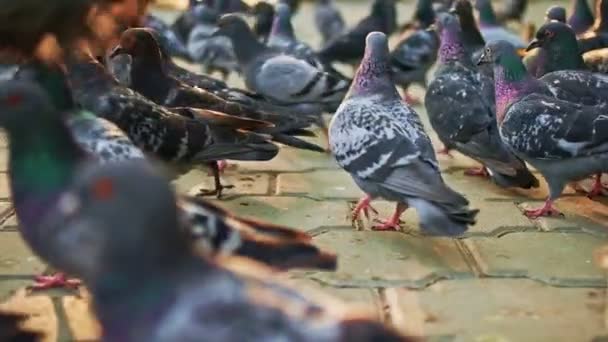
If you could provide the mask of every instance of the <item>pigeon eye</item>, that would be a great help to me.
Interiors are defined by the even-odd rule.
[[[550,31],[545,31],[545,35],[547,38],[551,38],[555,35],[554,32]]]
[[[23,98],[22,94],[14,93],[16,94],[12,94],[8,95],[5,99],[5,103],[9,106],[14,107],[19,105],[23,102]]]
[[[99,200],[107,200],[113,197],[114,193],[114,184],[112,180],[108,178],[103,178],[93,183],[91,190],[93,197]]]

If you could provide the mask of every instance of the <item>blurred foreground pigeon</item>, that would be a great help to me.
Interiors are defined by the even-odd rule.
[[[523,39],[514,33],[508,30],[498,22],[498,21],[490,0],[476,0],[475,5],[476,8],[479,12],[479,27],[482,35],[486,43],[492,42],[498,40],[506,40],[517,48],[526,48],[526,43]]]
[[[255,18],[255,22],[253,26],[253,31],[258,39],[263,42],[266,43],[269,35],[271,31],[275,14],[274,6],[266,1],[259,1],[253,6],[252,13]]]
[[[570,25],[576,34],[580,34],[584,32],[590,28],[594,23],[594,18],[593,13],[590,8],[587,0],[572,0],[571,13],[567,20],[568,25]]]
[[[479,63],[493,63],[494,67],[496,98],[496,117],[503,141],[517,155],[541,172],[548,184],[550,194],[544,205],[540,209],[526,210],[525,214],[532,218],[560,213],[552,204],[561,194],[566,184],[593,175],[608,172],[608,118],[605,114],[606,105],[584,106],[577,103],[560,100],[554,97],[543,82],[532,77],[527,71],[511,45],[503,41],[493,42],[489,43]],[[601,188],[601,182],[596,182],[596,186]]]
[[[395,0],[374,0],[372,4],[370,15],[358,22],[356,26],[348,30],[341,35],[330,41],[319,53],[321,60],[325,63],[331,63],[338,62],[357,66],[364,54],[366,37],[370,32],[377,31],[390,35],[397,29],[397,18]]]
[[[102,341],[123,342],[156,341],[253,341],[356,342],[361,341],[411,341],[381,324],[366,317],[348,313],[331,300],[321,305],[304,294],[274,281],[273,275],[258,265],[239,261],[250,270],[246,273],[234,273],[218,263],[204,260],[190,252],[188,238],[174,229],[178,222],[178,212],[174,205],[175,196],[166,180],[144,165],[131,163],[122,165],[91,167],[82,170],[71,191],[63,196],[62,200],[73,203],[64,216],[73,239],[80,240],[75,253],[79,258],[73,262],[81,264],[92,271],[83,278],[92,292],[94,310],[103,330]]]
[[[0,340],[6,342],[39,342],[43,340],[43,334],[38,332],[23,328],[22,325],[27,318],[27,316],[23,314],[0,311]]]
[[[322,45],[325,45],[343,33],[345,30],[346,25],[341,13],[335,4],[333,0],[316,0],[314,12],[314,16],[316,27],[322,38]]]
[[[455,149],[483,164],[482,170],[468,170],[467,175],[489,175],[499,186],[529,188],[538,186],[538,181],[530,172],[522,161],[510,152],[501,140],[496,123],[493,80],[482,74],[475,68],[465,47],[457,18],[451,15],[443,13],[438,15],[437,26],[440,33],[441,45],[439,55],[439,66],[426,94],[425,103],[430,122],[443,144],[450,149]]]
[[[401,100],[390,77],[388,59],[389,55],[386,35],[375,31],[368,36],[365,56],[359,68],[346,98],[334,116],[330,126],[330,147],[339,165],[351,174],[356,183],[368,195],[359,202],[353,214],[355,220],[361,210],[367,211],[371,200],[378,197],[397,202],[395,213],[390,219],[374,229],[383,230],[398,229],[401,215],[410,205],[417,209],[423,231],[439,235],[460,235],[468,229],[468,225],[474,224],[477,211],[468,209],[468,201],[462,196],[449,188],[442,179],[430,140],[423,127],[417,114]]]
[[[579,45],[581,53],[608,47],[608,0],[596,0],[595,16],[595,20],[592,26],[586,31],[579,34]]]

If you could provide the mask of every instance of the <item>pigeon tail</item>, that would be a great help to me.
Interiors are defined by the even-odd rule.
[[[339,340],[341,342],[355,342],[372,341],[395,342],[413,342],[418,340],[411,337],[407,337],[402,335],[388,327],[378,322],[371,320],[360,318],[358,319],[348,319],[341,322],[341,334]]]
[[[513,176],[502,174],[493,170],[490,168],[491,177],[499,186],[504,187],[519,187],[524,189],[539,188],[539,181],[526,167],[517,169],[517,173]]]
[[[444,202],[442,203],[413,198],[408,200],[408,203],[416,209],[420,218],[420,226],[424,231],[433,235],[450,236],[457,236],[467,231],[469,225],[475,224],[475,218],[479,210],[475,209],[470,209],[465,205],[458,203]],[[466,199],[462,198],[463,201],[467,202]]]

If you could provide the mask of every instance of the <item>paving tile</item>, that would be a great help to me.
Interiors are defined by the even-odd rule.
[[[540,229],[546,231],[582,231],[601,236],[608,236],[608,206],[604,203],[589,199],[585,196],[565,196],[555,202],[555,206],[564,213],[564,217],[544,217],[533,220],[533,222]],[[537,208],[542,205],[542,202],[525,202],[520,205],[521,209],[533,208]]]
[[[8,149],[4,147],[1,147],[2,143],[2,139],[0,139],[0,173],[6,173],[8,170]]]
[[[2,230],[14,230],[18,229],[19,224],[16,216],[14,212],[14,211],[10,213],[9,213],[8,217],[6,217],[2,223]]]
[[[262,171],[281,172],[299,172],[317,169],[338,169],[339,167],[336,163],[334,158],[329,154],[310,151],[299,150],[292,148],[281,148],[280,152],[277,157],[270,161],[258,162],[234,162],[238,171],[243,172],[258,172]],[[326,147],[321,141],[318,145],[322,147]]]
[[[577,286],[602,287],[606,286],[605,274],[593,264],[593,250],[605,244],[605,240],[589,234],[541,233],[526,232],[509,234],[499,238],[473,238],[463,240],[481,269],[482,273],[488,276],[505,277],[526,277],[557,286]]]
[[[46,267],[30,250],[25,244],[18,232],[7,231],[5,232],[0,232],[0,249],[2,252],[0,255],[0,299],[5,298],[20,288],[31,284],[34,275],[42,273]]]
[[[235,199],[214,201],[219,205],[239,214],[239,216],[247,216],[262,219],[277,224],[284,225],[308,231],[320,227],[343,226],[350,226],[351,223],[348,217],[349,211],[346,201],[319,201],[307,198],[289,197],[266,197],[257,196],[255,197],[242,197]]]
[[[551,287],[530,280],[518,279],[464,279],[455,281],[446,281],[435,284],[422,291],[410,291],[402,289],[386,289],[386,296],[393,321],[397,315],[396,326],[405,326],[424,335],[450,335],[457,336],[453,341],[516,341],[521,342],[588,341],[599,332],[603,330],[603,292],[595,289],[575,289]]]
[[[341,286],[385,286],[398,284],[402,286],[413,287],[421,287],[443,278],[459,278],[472,276],[454,241],[450,239],[441,238],[418,237],[396,232],[372,232],[335,228],[315,237],[315,242],[321,247],[335,251],[338,256],[338,269],[336,273],[320,272],[313,273],[312,277],[330,285]]]
[[[497,202],[473,199],[470,205],[471,208],[475,208],[480,210],[477,216],[477,221],[476,225],[470,227],[463,237],[472,236],[498,236],[505,233],[532,230],[536,230],[534,223],[524,216],[516,205],[512,202]],[[378,223],[378,219],[387,219],[392,213],[395,207],[394,203],[383,201],[373,201],[373,207],[379,211],[378,215],[373,214],[368,220],[362,215],[358,221],[364,230],[371,230],[372,226]],[[403,214],[401,219],[403,223],[401,225],[403,231],[421,233],[419,223],[419,219],[415,209],[411,208]],[[350,207],[354,207],[356,202],[352,201]]]
[[[59,332],[57,331],[58,323],[58,319],[53,301],[50,297],[42,295],[28,295],[24,289],[20,289],[16,294],[6,301],[0,304],[0,309],[11,312],[23,313],[29,315],[28,320],[24,323],[24,328],[35,330],[43,334],[43,340],[40,342],[54,342],[58,341]]]
[[[90,309],[90,296],[86,290],[82,289],[80,298],[75,296],[67,296],[62,299],[63,306],[71,333],[74,339],[78,341],[91,341],[98,340],[100,336],[101,330],[99,325]]]
[[[8,183],[8,179],[6,175],[7,174],[1,174],[0,172],[0,200],[8,200],[10,197],[10,191]]]
[[[269,190],[269,175],[265,174],[238,174],[233,171],[230,171],[223,174],[221,178],[223,185],[233,185],[235,188],[225,189],[224,194],[226,199],[237,195],[266,195]],[[214,189],[214,178],[208,174],[206,170],[195,169],[175,181],[174,184],[178,192],[193,195],[198,194],[201,189],[211,190]],[[213,196],[208,197],[213,199]]]
[[[363,192],[358,188],[348,173],[341,170],[321,170],[305,173],[295,173],[279,174],[277,180],[277,194],[283,196],[291,196],[295,195],[304,196],[321,199],[356,199],[362,196]]]

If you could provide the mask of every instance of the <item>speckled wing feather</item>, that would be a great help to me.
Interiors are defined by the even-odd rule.
[[[518,153],[522,154],[529,158],[550,160],[597,155],[608,153],[608,117],[605,113],[607,106],[583,106],[542,95],[532,94],[510,106],[501,125],[501,134],[506,143]]]
[[[580,70],[562,70],[549,73],[540,78],[548,87],[555,97],[567,101],[587,105],[598,105],[608,103],[608,76],[606,75]]]

